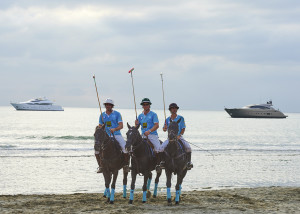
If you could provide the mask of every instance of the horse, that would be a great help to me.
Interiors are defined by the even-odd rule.
[[[167,187],[167,196],[168,206],[172,205],[171,198],[171,190],[170,192],[171,185],[171,181],[172,173],[177,174],[177,182],[175,187],[176,191],[176,193],[175,202],[177,206],[179,203],[181,192],[181,187],[183,180],[186,175],[187,171],[187,158],[184,146],[177,138],[178,131],[179,129],[178,124],[181,120],[180,118],[177,122],[171,120],[168,129],[168,136],[169,142],[164,152],[165,154],[165,170],[167,181],[166,183]]]
[[[105,123],[101,128],[97,126],[94,134],[95,140],[95,147],[97,144],[100,148],[100,154],[103,170],[103,174],[105,181],[105,186],[106,188],[103,197],[107,197],[107,202],[114,204],[115,186],[118,175],[118,171],[126,164],[123,153],[119,144],[115,138],[111,138],[106,132],[105,127]],[[126,198],[126,192],[127,180],[128,172],[123,169],[123,198]],[[109,186],[111,182],[111,192]],[[113,179],[111,178],[113,174]],[[112,184],[111,181],[112,179]]]
[[[147,198],[151,197],[151,192],[149,191],[152,178],[152,172],[155,168],[157,171],[157,174],[156,174],[154,191],[153,196],[155,199],[157,196],[157,190],[159,179],[162,173],[160,168],[156,169],[156,165],[157,159],[153,150],[147,141],[147,139],[143,139],[138,129],[140,125],[137,127],[132,127],[127,123],[128,128],[128,132],[126,133],[127,137],[127,141],[126,148],[127,150],[131,150],[130,155],[131,153],[131,175],[132,179],[131,184],[130,197],[129,204],[133,203],[136,178],[137,174],[144,176],[143,193],[143,197],[142,202],[146,204]]]

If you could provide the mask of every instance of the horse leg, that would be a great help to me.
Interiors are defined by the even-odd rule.
[[[131,170],[131,175],[132,179],[131,184],[130,197],[129,204],[132,204],[133,202],[134,197],[134,193],[136,178],[137,174],[135,170]]]
[[[167,188],[167,196],[168,206],[171,206],[172,205],[171,198],[171,188],[170,190],[171,186],[171,180],[172,172],[166,169],[165,170],[167,180],[166,184]]]
[[[110,204],[113,204],[114,202],[115,188],[116,181],[118,176],[118,170],[115,170],[113,173],[113,180],[111,186],[111,191]]]
[[[178,173],[177,176],[177,183],[175,187],[176,192],[175,203],[177,206],[179,203],[181,191],[181,186],[183,179],[184,176],[183,173]]]
[[[151,197],[150,187],[152,178],[152,172],[150,172],[149,175],[147,182],[147,196],[146,194],[147,198],[149,198]]]
[[[127,182],[128,172],[127,172],[123,170],[123,198],[126,198],[127,193],[126,195],[127,191]]]
[[[109,186],[111,181],[111,173],[108,171],[104,171],[106,172],[103,172],[105,180],[105,188],[106,186],[105,194],[107,198],[107,202],[111,201],[110,200],[110,190]]]
[[[146,203],[147,199],[146,194],[147,196],[147,182],[149,177],[149,173],[151,172],[146,172],[148,173],[144,173],[144,183],[142,188],[143,190],[143,198],[142,202],[145,203]]]
[[[162,172],[156,174],[155,183],[154,191],[153,196],[155,199],[157,196],[157,191],[160,175],[161,177]]]

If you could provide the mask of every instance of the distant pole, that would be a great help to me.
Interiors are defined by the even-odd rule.
[[[163,98],[164,110],[165,122],[166,124],[166,116],[165,103],[164,89],[163,84],[163,73],[159,74],[161,75],[162,87]]]
[[[100,110],[102,120],[103,124],[104,122],[102,111],[100,102],[98,92],[95,78],[95,74],[94,73],[93,77],[95,85],[96,92],[97,94],[98,102]]]
[[[133,94],[134,100],[135,109],[136,117],[136,121],[137,119],[137,115],[136,104],[135,93],[134,89],[133,76],[133,72],[131,72],[135,69],[133,67],[128,73],[132,74],[131,75],[132,83]]]

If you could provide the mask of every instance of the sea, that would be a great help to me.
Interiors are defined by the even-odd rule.
[[[29,194],[62,194],[85,193],[104,193],[104,179],[102,174],[97,174],[97,164],[94,154],[94,130],[98,124],[100,111],[96,108],[67,108],[61,112],[17,111],[12,106],[2,106],[0,112],[0,195]],[[289,117],[285,119],[254,119],[232,118],[224,111],[196,111],[180,109],[178,113],[184,117],[187,126],[184,138],[191,143],[194,168],[187,173],[182,185],[183,191],[203,190],[233,188],[244,188],[278,186],[300,186],[300,113],[286,113]],[[127,123],[134,125],[135,113],[134,109],[116,109],[122,114],[124,125],[122,134],[126,139]],[[162,130],[164,119],[164,110],[151,109],[157,113],[160,121],[159,136],[163,142],[167,136]],[[164,171],[159,182],[158,194],[166,192],[166,177]],[[121,193],[123,173],[120,171],[117,182],[116,191]],[[136,191],[142,191],[143,177],[137,176]],[[172,191],[175,191],[176,176],[172,176]],[[127,190],[132,179],[129,173]],[[152,180],[151,190],[154,186]]]

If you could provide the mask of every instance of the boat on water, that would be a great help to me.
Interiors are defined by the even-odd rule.
[[[285,118],[289,116],[283,114],[279,109],[277,110],[272,107],[273,106],[272,101],[269,101],[265,104],[254,104],[245,106],[241,108],[236,108],[228,109],[230,108],[225,108],[225,111],[233,118]]]
[[[64,110],[61,106],[53,104],[55,103],[51,101],[44,97],[45,98],[39,98],[33,99],[23,102],[15,103],[11,103],[12,106],[17,110],[37,111],[64,111]]]

